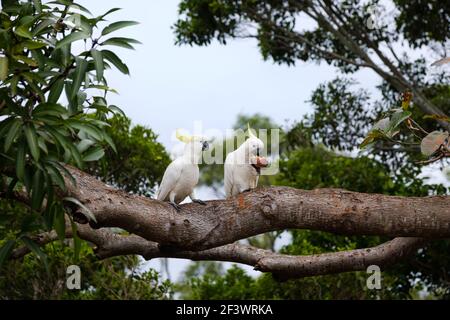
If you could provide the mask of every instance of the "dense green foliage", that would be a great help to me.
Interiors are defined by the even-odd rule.
[[[109,125],[106,121],[113,113],[122,113],[119,108],[107,102],[107,93],[115,90],[108,88],[104,70],[113,66],[127,75],[129,70],[116,54],[106,48],[113,46],[132,47],[136,40],[125,38],[111,37],[111,32],[137,23],[129,21],[115,22],[102,27],[106,16],[118,10],[113,9],[98,17],[92,17],[87,9],[69,0],[54,1],[44,4],[40,0],[32,1],[2,0],[0,16],[0,158],[0,192],[12,198],[15,191],[24,190],[30,199],[30,214],[22,224],[25,228],[7,238],[0,248],[0,266],[17,243],[23,243],[40,256],[45,255],[31,239],[30,235],[39,231],[55,229],[61,238],[65,237],[65,218],[66,204],[79,205],[76,199],[65,198],[61,200],[55,195],[57,189],[65,190],[65,177],[71,176],[61,163],[71,164],[83,168],[87,163],[98,160],[104,156],[106,147],[116,151],[114,143],[106,129]],[[90,220],[94,217],[83,210]],[[80,242],[76,236],[73,241]]]
[[[54,242],[42,247],[47,266],[43,264],[39,256],[32,254],[26,255],[23,259],[11,260],[4,265],[0,274],[0,299],[169,299],[174,291],[168,281],[162,282],[155,270],[142,271],[144,265],[141,259],[135,256],[117,257],[101,261],[94,255],[93,248],[85,242],[80,243],[76,251],[74,240],[65,240],[61,242]],[[118,152],[107,151],[107,156],[98,162],[92,162],[87,169],[104,181],[115,184],[125,190],[142,194],[151,194],[154,186],[162,177],[165,168],[168,164],[169,158],[163,146],[156,141],[157,137],[151,129],[139,125],[131,126],[130,120],[122,116],[116,116],[106,121],[109,123],[108,132],[113,138]],[[30,213],[25,206],[6,200],[0,200],[0,239],[13,238],[25,229],[23,223],[30,223]],[[81,290],[68,290],[66,286],[66,268],[74,263],[81,268]],[[141,182],[146,176],[145,185]],[[124,154],[128,154],[129,158],[124,158]]]

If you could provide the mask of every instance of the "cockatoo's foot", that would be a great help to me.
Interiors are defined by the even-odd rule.
[[[173,206],[177,212],[180,212],[181,210],[181,206],[180,206],[177,204],[173,202],[169,202],[169,204]]]
[[[197,203],[203,205],[207,205],[207,203],[199,199],[193,199],[192,202]]]

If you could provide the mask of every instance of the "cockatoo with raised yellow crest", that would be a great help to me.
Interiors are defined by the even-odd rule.
[[[252,189],[256,188],[257,186],[261,168],[267,166],[268,164],[267,160],[260,155],[264,148],[264,144],[253,132],[248,124],[248,132],[249,138],[237,149],[227,155],[224,165],[224,181],[225,193],[227,198]]]
[[[205,138],[198,136],[194,136],[182,135],[178,129],[176,135],[177,139],[185,143],[183,155],[179,157],[169,164],[165,172],[157,194],[157,199],[163,201],[168,201],[179,212],[181,208],[179,205],[188,195],[192,201],[206,206],[206,203],[198,199],[194,195],[194,189],[198,182],[199,176],[199,169],[198,165],[202,157],[202,152],[208,149],[209,145]]]

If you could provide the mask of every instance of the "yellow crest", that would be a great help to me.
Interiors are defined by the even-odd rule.
[[[180,129],[177,129],[176,132],[176,138],[180,141],[186,143],[187,143],[191,142],[193,137],[188,135],[185,135],[181,134]]]
[[[249,122],[248,124],[248,134],[250,138],[257,138],[257,137],[253,132],[251,128]]]

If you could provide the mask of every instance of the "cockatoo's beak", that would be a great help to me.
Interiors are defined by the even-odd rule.
[[[202,144],[202,151],[208,150],[209,147],[209,143],[207,141],[203,141]]]

